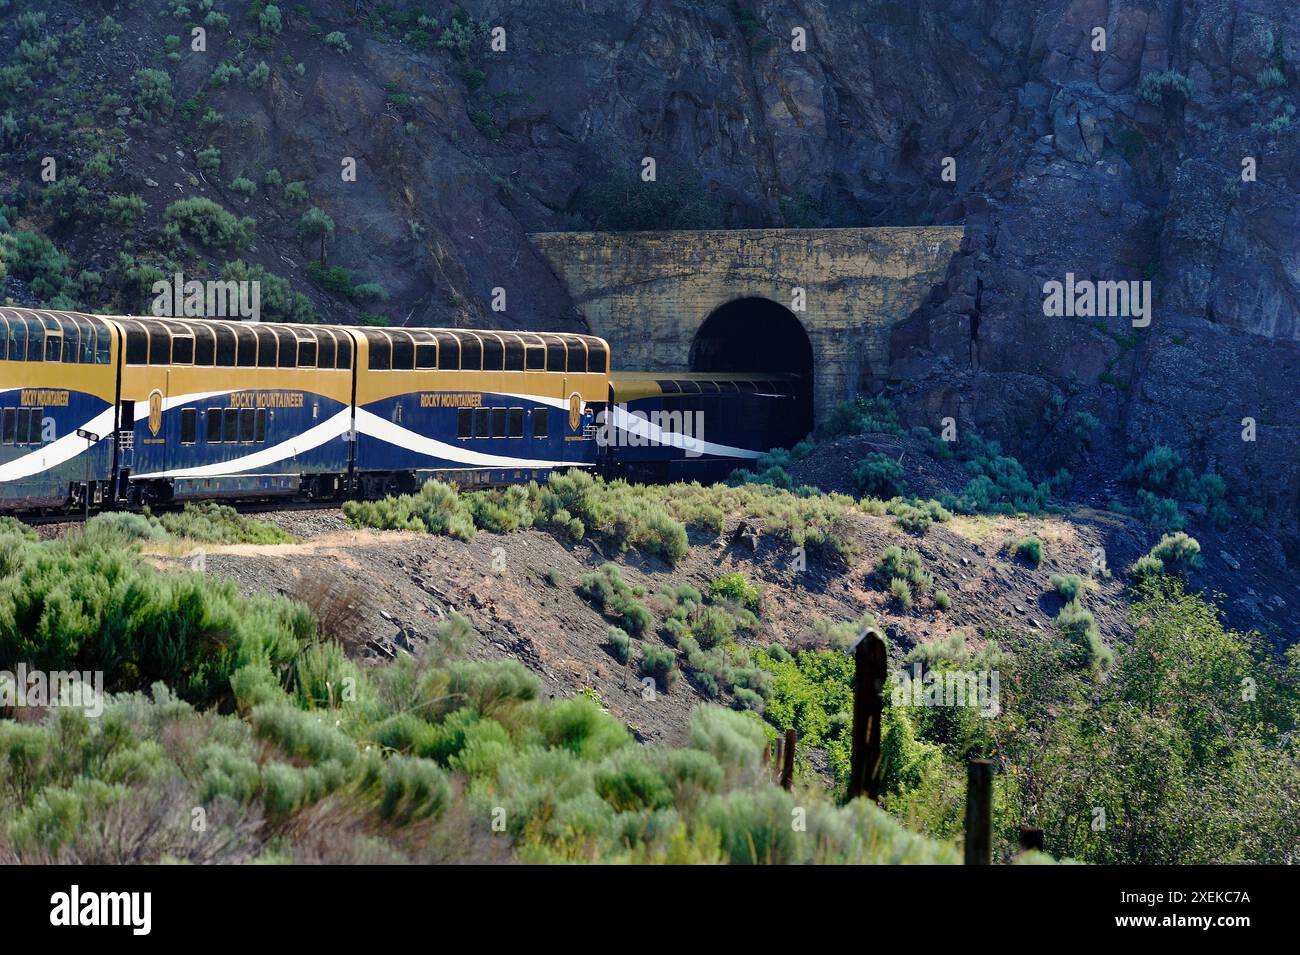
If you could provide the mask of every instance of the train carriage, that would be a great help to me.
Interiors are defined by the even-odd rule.
[[[642,481],[721,479],[737,467],[749,463],[773,447],[792,444],[803,436],[792,431],[793,423],[802,420],[802,380],[796,375],[709,372],[689,373],[616,372],[611,375],[608,408],[597,425],[605,456],[604,467],[609,474]]]
[[[15,509],[75,506],[100,503],[108,492],[111,473],[112,443],[119,337],[115,324],[100,317],[55,311],[0,308],[0,508]]]
[[[311,498],[342,496],[349,488],[354,338],[346,328],[196,319],[115,319],[123,337],[118,432],[117,484],[129,504],[200,498],[301,496]]]
[[[431,477],[463,484],[504,484],[545,477],[553,468],[594,467],[597,457],[592,422],[608,396],[609,350],[605,340],[587,335],[412,328],[358,330],[356,461],[359,490],[365,495],[412,489]]]

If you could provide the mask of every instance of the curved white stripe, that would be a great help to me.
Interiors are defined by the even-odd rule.
[[[559,461],[519,458],[489,454],[445,443],[413,432],[363,409],[357,409],[357,431],[394,445],[425,455],[482,467],[547,468],[552,467],[587,466],[578,462]]]
[[[11,481],[30,476],[63,464],[88,450],[91,445],[87,440],[77,436],[74,431],[45,445],[23,456],[0,465],[0,481]],[[114,409],[110,406],[82,425],[81,428],[106,438],[113,425]]]
[[[767,452],[746,449],[718,444],[675,432],[664,431],[651,421],[631,414],[615,404],[612,409],[614,413],[614,426],[630,433],[636,433],[637,437],[647,442],[674,447],[685,450],[728,457],[757,459]]]
[[[327,420],[281,443],[241,457],[208,465],[133,475],[134,478],[187,477],[205,477],[232,474],[263,467],[314,449],[334,438],[347,432],[349,428],[350,409],[345,408]]]
[[[76,435],[75,431],[71,434],[65,435],[40,448],[0,466],[0,482],[15,480],[45,471],[67,462],[88,450],[91,445]],[[114,409],[109,407],[79,427],[98,435],[103,439],[110,437],[114,426]],[[164,399],[163,410],[194,401],[207,399],[231,393],[232,389],[182,395]],[[134,402],[133,414],[136,421],[146,419],[149,413],[148,400]],[[0,394],[20,389],[0,389]]]
[[[531,394],[499,392],[484,392],[488,394],[530,401],[550,406],[567,412],[569,408],[569,402],[567,398],[557,398]]]

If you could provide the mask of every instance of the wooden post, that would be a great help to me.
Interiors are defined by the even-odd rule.
[[[781,788],[788,792],[794,788],[794,743],[797,739],[793,729],[787,729],[785,733],[785,747],[781,754]]]
[[[874,801],[878,801],[879,796],[881,761],[881,723],[883,712],[883,689],[887,676],[887,654],[885,644],[879,632],[873,628],[867,628],[854,647],[855,668],[851,760],[847,794],[850,800],[863,795]]]
[[[968,765],[968,779],[965,827],[965,865],[990,865],[992,848],[992,792],[993,762],[986,760],[972,760]]]
[[[1045,851],[1045,842],[1043,830],[1039,828],[1027,827],[1022,826],[1020,830],[1019,845],[1021,852],[1032,851]]]
[[[781,777],[781,785],[784,790],[788,791],[792,790],[797,736],[795,729],[787,729],[785,736]]]

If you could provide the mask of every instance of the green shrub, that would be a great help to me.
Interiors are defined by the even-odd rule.
[[[867,433],[901,434],[903,430],[892,407],[885,399],[859,396],[834,406],[825,425],[818,430],[818,437],[824,439]]]
[[[1012,557],[1023,560],[1034,568],[1040,565],[1043,558],[1043,542],[1034,535],[1026,535],[1008,543],[1007,550]]]
[[[1067,604],[1078,600],[1083,594],[1085,587],[1082,577],[1073,574],[1053,575],[1050,580],[1055,591],[1061,598]]]
[[[1092,614],[1076,600],[1066,604],[1056,618],[1056,624],[1062,635],[1070,645],[1071,658],[1079,665],[1095,671],[1106,668],[1111,662],[1113,655],[1104,645]]]
[[[352,52],[352,46],[342,32],[338,31],[328,33],[325,37],[325,42],[327,46],[339,52],[346,54]]]
[[[135,103],[140,112],[147,118],[161,118],[170,115],[174,108],[175,101],[172,95],[172,84],[170,76],[164,70],[152,69],[140,69],[134,75],[136,94]]]
[[[910,585],[906,579],[897,577],[890,579],[890,593],[904,610],[910,609],[913,602],[913,597]]]
[[[878,498],[887,499],[902,495],[905,489],[904,471],[900,464],[887,454],[872,452],[860,460],[853,473],[855,484],[861,494]]]
[[[639,671],[640,675],[653,678],[661,692],[667,692],[675,682],[678,674],[675,664],[676,658],[670,649],[648,645],[642,647],[642,657],[639,664]]]
[[[127,226],[136,224],[143,218],[147,205],[139,195],[131,194],[129,195],[115,195],[110,197],[108,202],[109,218],[120,225]]]
[[[942,590],[936,590],[933,595],[936,607],[941,611],[947,611],[951,609],[952,605],[952,601],[946,591]]]
[[[186,238],[210,249],[241,251],[253,242],[255,231],[255,222],[250,218],[238,219],[211,200],[200,196],[171,203],[164,212],[164,222]]]
[[[630,651],[630,639],[627,633],[618,627],[610,626],[607,631],[606,644],[612,654],[618,662],[624,663],[628,662]]]
[[[741,572],[731,572],[715,578],[710,585],[710,593],[713,597],[733,602],[757,614],[760,608],[761,588],[749,582]],[[696,592],[694,602],[699,603],[699,596]]]

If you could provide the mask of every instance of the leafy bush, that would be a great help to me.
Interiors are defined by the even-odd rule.
[[[857,396],[835,406],[824,426],[818,430],[818,438],[829,439],[842,436],[871,433],[901,434],[903,430],[892,407],[885,399]]]
[[[1200,546],[1198,540],[1184,533],[1165,534],[1148,554],[1138,560],[1130,570],[1139,579],[1156,575],[1169,574],[1183,576],[1202,567],[1203,561],[1200,555]]]
[[[339,52],[346,54],[352,52],[352,46],[343,33],[339,31],[334,31],[327,34],[324,39],[327,46]]]
[[[618,662],[623,663],[628,662],[630,651],[630,639],[627,633],[618,627],[610,626],[607,631],[606,644],[612,654]]]
[[[675,664],[676,658],[672,651],[666,648],[647,645],[642,648],[642,656],[639,666],[639,671],[642,676],[652,677],[661,692],[667,692],[675,682],[678,674]]]
[[[941,611],[947,611],[951,609],[952,605],[952,601],[946,591],[942,590],[936,590],[933,595],[936,607]]]
[[[1034,567],[1038,567],[1043,558],[1043,542],[1034,535],[1026,535],[1011,541],[1007,545],[1007,551],[1014,558],[1020,559]]]
[[[761,588],[749,582],[741,572],[731,572],[715,578],[710,585],[710,593],[714,598],[726,600],[744,607],[754,613],[758,613],[762,593]]]
[[[904,471],[901,465],[889,456],[878,452],[873,452],[862,458],[853,472],[855,484],[861,494],[884,499],[892,498],[903,494],[905,487]]]
[[[1054,590],[1066,604],[1077,601],[1084,592],[1084,582],[1080,576],[1072,574],[1052,575],[1051,582]]]
[[[210,249],[241,251],[252,243],[255,231],[255,222],[250,218],[238,219],[213,201],[203,197],[196,197],[172,202],[164,212],[164,222],[183,236]]]

